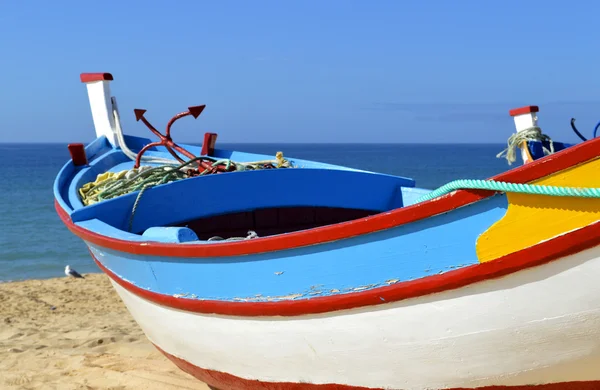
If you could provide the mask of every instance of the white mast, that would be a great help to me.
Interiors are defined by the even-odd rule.
[[[109,73],[82,73],[80,76],[81,82],[86,84],[96,133],[96,137],[105,136],[110,144],[114,147],[119,146],[115,132],[115,122],[113,114],[113,109],[111,100],[110,83],[114,77]]]

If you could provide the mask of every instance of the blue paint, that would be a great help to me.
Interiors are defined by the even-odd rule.
[[[53,186],[54,197],[65,211],[66,211],[69,215],[74,207],[70,200],[70,191],[73,191],[69,187],[73,176],[74,178],[76,172],[81,172],[85,171],[87,167],[75,167],[70,159],[61,169],[58,174]],[[96,139],[85,147],[86,155],[89,163],[93,163],[95,159],[107,152],[110,148],[110,145],[105,137],[103,136]],[[76,199],[75,205],[81,205],[81,201]]]
[[[142,236],[142,235],[130,233],[116,228],[109,225],[97,219],[85,220],[87,221],[78,222],[75,224],[85,229],[102,235],[107,237],[130,241],[135,242],[143,242],[148,241],[148,238]],[[123,216],[124,220],[129,217]]]
[[[53,189],[54,197],[60,206],[69,214],[72,212],[72,206],[68,199],[68,194],[69,188],[68,184],[69,180],[74,174],[75,168],[71,160],[62,167],[57,176],[55,180],[53,185]]]
[[[418,199],[432,190],[428,189],[418,188],[413,188],[403,187],[401,192],[402,200],[404,207],[409,206],[415,204]]]
[[[531,155],[534,160],[536,160],[545,156],[544,152],[544,148],[551,150],[549,141],[528,141],[528,148]],[[574,144],[565,143],[554,141],[553,144],[554,151],[557,152],[565,149],[574,145]]]
[[[108,141],[105,136],[100,136],[102,137],[97,138],[88,144],[85,148],[86,154],[88,161],[88,163],[93,161],[99,158],[104,154],[111,150],[112,150],[112,145]]]
[[[419,221],[387,230],[328,243],[269,253],[219,258],[165,258],[122,253],[97,247],[88,243],[93,253],[105,266],[118,275],[140,287],[167,295],[184,294],[192,298],[233,301],[239,298],[260,301],[277,299],[308,298],[345,293],[357,289],[361,291],[392,283],[422,278],[479,263],[474,249],[477,237],[505,214],[507,204],[505,195],[497,195],[488,199]]]
[[[91,161],[86,169],[82,169],[74,176],[68,192],[68,200],[75,210],[83,207],[83,205],[78,190],[86,183],[95,181],[98,175],[110,171],[112,167],[122,162],[130,161],[128,157],[124,155],[121,151],[113,150],[104,155],[102,158]]]
[[[147,240],[168,243],[178,243],[198,241],[198,238],[194,231],[188,228],[184,227],[151,227],[145,231],[141,236]]]
[[[70,214],[72,210],[76,210],[84,207],[78,194],[78,190],[82,185],[96,180],[97,175],[107,172],[118,172],[133,168],[134,162],[122,153],[120,148],[112,148],[105,137],[100,137],[85,147],[89,165],[73,170],[72,162],[68,161],[63,167],[57,176],[54,187],[54,196],[62,207]],[[214,158],[228,158],[240,162],[247,162],[263,160],[274,160],[275,152],[271,155],[257,154],[215,149]],[[284,156],[295,165],[304,168],[313,168],[339,170],[355,172],[368,172],[362,170],[331,164],[293,158]],[[136,153],[146,144],[151,142],[148,138],[125,135],[125,140],[129,149]],[[163,146],[150,148],[144,155],[166,158],[172,158]],[[195,155],[200,155],[201,147],[196,145],[182,144],[180,145]],[[414,179],[393,176],[403,180],[403,187],[414,187]]]
[[[168,295],[183,294],[201,299],[236,300],[268,300],[306,298],[366,290],[380,286],[429,276],[478,263],[475,248],[476,238],[504,215],[507,206],[505,196],[496,196],[430,218],[394,228],[328,243],[268,253],[216,258],[166,258],[121,253],[88,244],[95,256],[108,268],[124,279],[140,287]],[[68,162],[55,180],[55,196],[77,224],[91,231],[110,237],[139,242],[148,240],[193,245],[212,245],[208,242],[198,241],[195,233],[186,228],[169,228],[168,225],[203,217],[263,208],[309,206],[353,208],[383,212],[410,204],[428,190],[414,188],[414,179],[375,173],[311,161],[287,158],[302,168],[237,172],[193,178],[152,188],[145,192],[137,208],[132,231],[145,234],[126,233],[132,208],[137,192],[83,208],[77,193],[78,188],[105,171],[115,172],[131,168],[134,164],[117,149],[108,148],[105,140],[93,146],[89,166],[76,169]],[[216,150],[214,156],[243,162],[271,159],[275,156]],[[148,140],[127,136],[127,144],[135,152]],[[163,147],[148,150],[148,155],[168,157]],[[182,145],[196,155],[201,151],[198,146]]]
[[[298,206],[331,207],[381,211],[389,210],[390,206],[401,207],[402,196],[396,191],[403,185],[412,185],[413,182],[403,178],[387,175],[341,170],[291,168],[236,172],[197,177],[170,183],[146,190],[138,203],[132,228],[132,232],[140,232],[150,227],[170,225],[204,217],[271,207],[293,207]],[[71,216],[74,223],[95,218],[119,229],[127,230],[132,209],[137,196],[137,192],[94,204],[74,211]]]

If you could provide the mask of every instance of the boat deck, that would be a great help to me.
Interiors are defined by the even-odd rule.
[[[107,172],[115,173],[132,169],[135,163],[119,149],[113,149],[102,137],[87,147],[88,165],[76,168],[71,161],[60,172],[55,185],[56,199],[73,221],[106,236],[136,241],[154,240],[166,242],[204,241],[214,237],[223,238],[246,236],[250,229],[261,236],[280,234],[358,219],[413,204],[416,199],[431,190],[415,188],[414,179],[377,173],[336,165],[286,157],[294,168],[272,169],[225,173],[194,177],[156,186],[145,191],[141,197],[138,191],[85,206],[78,191],[84,184],[94,182],[98,176]],[[241,162],[273,160],[274,156],[216,149],[210,157]],[[136,137],[127,137],[127,146],[136,152],[149,140]],[[144,156],[167,158],[171,157],[163,147],[149,149]],[[200,152],[200,147],[192,145],[181,145],[197,156]],[[192,231],[183,233],[186,228]]]

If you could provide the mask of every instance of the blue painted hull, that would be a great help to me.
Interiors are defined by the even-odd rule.
[[[506,200],[504,196],[497,196],[447,214],[442,214],[419,222],[365,235],[323,244],[280,251],[240,256],[193,258],[173,258],[121,253],[90,244],[91,254],[106,267],[121,277],[151,291],[167,295],[182,294],[187,297],[226,301],[246,301],[253,302],[285,300],[290,298],[303,299],[361,291],[440,274],[478,263],[474,244],[478,236],[506,212]]]
[[[311,298],[365,290],[439,274],[478,263],[474,244],[478,236],[487,229],[505,213],[507,206],[505,196],[497,196],[463,208],[410,224],[319,245],[235,256],[211,256],[199,258],[169,257],[162,254],[138,255],[108,248],[88,242],[92,255],[104,266],[120,277],[148,290],[165,295],[183,294],[200,299],[230,301],[269,301],[293,298]],[[284,210],[300,206],[326,210],[332,208],[366,210],[375,215],[410,205],[428,190],[415,188],[412,179],[368,172],[310,161],[293,160],[304,168],[230,173],[194,178],[159,186],[146,191],[139,202],[133,224],[128,226],[137,192],[84,207],[76,190],[104,171],[117,172],[131,167],[131,161],[100,139],[86,148],[90,161],[88,167],[76,168],[67,163],[57,178],[55,185],[55,198],[75,225],[104,237],[135,243],[159,242],[183,245],[215,245],[187,227],[189,221],[279,207],[280,221]],[[270,157],[217,150],[214,155],[249,161]],[[139,149],[146,140],[129,137],[128,144]],[[252,228],[262,232],[255,213]],[[317,223],[314,216],[311,222],[320,226],[328,223]],[[211,227],[215,220],[208,220]]]
[[[145,149],[150,140],[134,137],[121,138],[115,101],[108,99],[110,74],[82,74],[81,81],[87,83],[97,134],[104,134],[86,148],[87,157],[74,145],[71,159],[58,174],[54,187],[56,211],[69,229],[84,240],[98,266],[110,277],[115,289],[150,341],[185,371],[219,389],[245,390],[254,388],[277,389],[455,388],[515,384],[519,385],[572,383],[583,378],[597,382],[600,378],[593,368],[600,359],[597,346],[598,297],[593,278],[600,268],[600,224],[594,223],[557,235],[534,236],[533,244],[510,247],[510,252],[486,257],[477,252],[479,242],[504,247],[510,240],[496,242],[484,233],[507,215],[508,196],[489,190],[460,190],[422,202],[420,198],[431,191],[415,187],[415,180],[288,157],[294,168],[244,169],[216,174],[213,160],[197,172],[201,175],[151,187],[84,206],[78,190],[107,172],[130,170],[141,155],[169,158],[164,147]],[[599,140],[572,147],[556,143],[558,148],[570,149],[543,159],[537,144],[530,144],[534,161],[492,179],[525,184],[597,158]],[[241,162],[274,160],[269,156],[214,149],[216,134],[206,133],[203,148],[183,144],[187,158],[201,155]],[[143,117],[145,110],[133,111],[165,144],[177,149],[169,137],[170,126],[178,117],[199,115],[205,106],[194,106],[174,117],[163,136]],[[583,361],[588,368],[566,377],[562,374]],[[518,109],[510,115],[536,112],[535,106]],[[110,145],[104,137],[125,148],[126,154]]]

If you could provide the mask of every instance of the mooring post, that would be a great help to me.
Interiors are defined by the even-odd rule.
[[[96,134],[97,138],[104,135],[113,147],[119,146],[115,132],[115,120],[113,114],[113,109],[111,100],[110,83],[114,77],[109,73],[82,73],[80,76],[81,82],[86,84]]]
[[[518,132],[534,127],[538,127],[538,121],[537,112],[539,112],[539,106],[525,106],[519,108],[513,109],[508,112],[513,117],[516,129],[517,133]],[[527,145],[527,141],[523,141],[519,146],[521,150],[521,154],[524,164],[534,161],[529,152]]]

